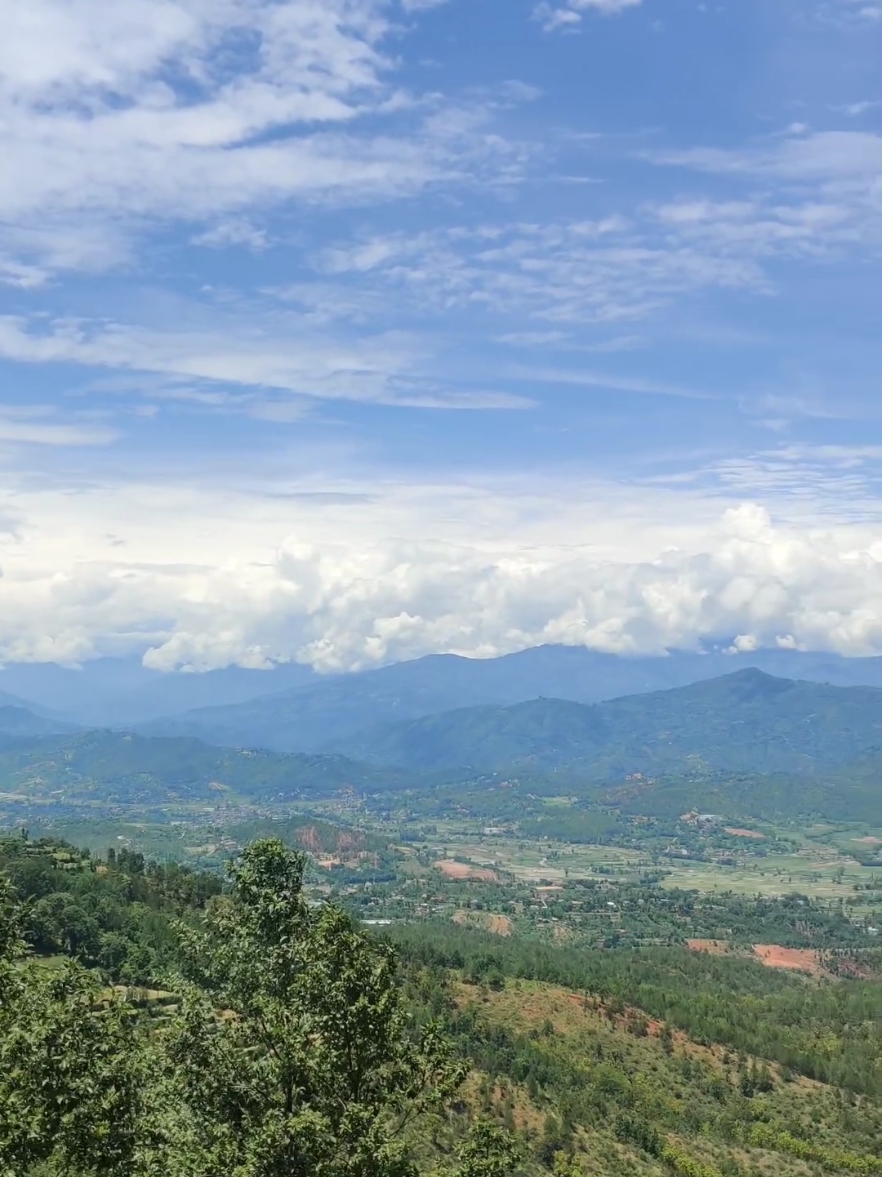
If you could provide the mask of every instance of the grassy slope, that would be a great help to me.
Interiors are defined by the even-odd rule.
[[[836,1161],[844,1151],[863,1158],[872,1156],[882,1124],[882,1108],[870,1101],[844,1101],[837,1090],[805,1079],[785,1080],[779,1067],[768,1066],[772,1090],[747,1097],[741,1091],[742,1074],[757,1062],[717,1045],[701,1045],[677,1030],[666,1045],[661,1025],[626,1007],[615,1012],[598,1001],[548,983],[509,980],[501,991],[460,983],[453,988],[460,1017],[474,1018],[489,1046],[476,1052],[487,1070],[473,1079],[473,1100],[523,1132],[532,1158],[523,1171],[542,1173],[543,1142],[557,1132],[576,1164],[576,1171],[597,1177],[630,1174],[688,1173],[688,1165],[653,1155],[634,1141],[642,1123],[657,1133],[657,1139],[705,1168],[705,1176],[765,1173],[793,1177],[811,1172],[842,1172]],[[820,1151],[810,1167],[789,1139],[808,1141]],[[776,1147],[758,1147],[757,1123],[777,1134]],[[524,1059],[530,1059],[534,1075],[546,1075],[543,1083],[523,1080]],[[558,1132],[569,1111],[573,1119],[572,1135]]]

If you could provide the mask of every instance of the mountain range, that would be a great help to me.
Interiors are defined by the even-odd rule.
[[[480,706],[507,707],[544,697],[586,704],[679,687],[725,675],[737,669],[753,666],[777,677],[794,678],[845,687],[860,685],[882,687],[882,658],[853,659],[789,650],[766,650],[737,656],[718,651],[701,654],[674,652],[665,657],[626,658],[573,647],[545,646],[495,659],[480,660],[441,654],[360,673],[323,678],[240,702],[180,712],[134,726],[145,735],[192,736],[217,745],[262,747],[280,751],[316,751],[339,744],[363,731],[391,723],[407,722],[461,708]]]
[[[422,771],[498,772],[512,769],[546,774],[564,769],[588,780],[615,780],[638,773],[707,772],[812,774],[832,770],[882,745],[882,688],[842,687],[776,678],[751,667],[707,682],[593,704],[556,699],[538,699],[506,707],[479,706],[372,728],[328,746],[353,758]]]
[[[13,696],[16,704],[83,727],[129,727],[164,716],[172,716],[199,707],[242,703],[255,698],[319,681],[319,677],[310,667],[292,663],[278,666],[271,670],[253,670],[235,667],[201,673],[189,672],[165,673],[145,667],[139,659],[99,658],[76,667],[45,663],[8,664],[0,669],[0,700],[6,694]]]
[[[50,733],[28,727],[55,722],[0,703],[0,791],[8,802],[23,800],[47,805],[89,802],[151,806],[177,802],[239,800],[272,804],[352,790],[360,794],[407,790],[423,793],[441,783],[480,789],[501,777],[641,813],[676,814],[694,806],[708,811],[788,817],[809,813],[882,825],[882,688],[836,686],[778,678],[749,667],[709,681],[595,703],[539,698],[506,706],[480,705],[375,725],[325,743],[318,753],[292,753],[214,746],[190,736],[150,736],[106,730]]]

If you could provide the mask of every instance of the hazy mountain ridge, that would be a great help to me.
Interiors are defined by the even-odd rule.
[[[45,663],[8,664],[0,669],[0,686],[14,692],[16,704],[37,712],[43,711],[83,726],[97,727],[130,726],[204,706],[242,703],[257,697],[308,684],[319,677],[310,667],[294,664],[280,665],[271,670],[248,670],[235,666],[203,673],[187,672],[165,673],[147,668],[137,659],[99,658],[76,667]]]
[[[291,753],[213,746],[191,736],[169,737],[95,730],[61,735],[7,734],[0,743],[0,791],[46,803],[89,801],[144,805],[241,798],[257,804],[283,804],[301,797],[329,796],[349,789],[361,795],[414,789],[425,795],[438,783],[489,788],[503,773],[545,792],[556,790],[634,813],[674,815],[693,807],[716,812],[777,815],[785,818],[811,812],[844,819],[875,820],[882,810],[882,688],[840,687],[776,678],[749,668],[708,682],[594,704],[542,698],[507,706],[476,706],[374,727],[324,746],[320,753]]]
[[[588,704],[616,698],[675,688],[729,674],[736,668],[755,666],[777,676],[848,686],[862,685],[882,687],[882,658],[853,659],[787,650],[768,650],[735,656],[718,651],[705,654],[674,652],[666,657],[626,658],[576,647],[544,646],[494,659],[481,660],[439,654],[352,675],[341,675],[229,706],[202,708],[136,726],[143,734],[173,736],[190,735],[219,745],[268,747],[278,751],[315,751],[379,725],[413,720],[466,707],[506,707],[545,696]]]
[[[708,682],[590,705],[555,699],[540,699],[504,708],[466,708],[405,723],[380,726],[334,744],[334,749],[356,758],[421,770],[498,771],[517,767],[537,772],[577,771],[589,779],[610,780],[637,773],[708,771],[809,774],[837,768],[873,748],[882,747],[882,689],[865,687],[846,688],[775,678],[752,668]]]
[[[44,715],[38,714],[22,704],[5,702],[8,696],[0,696],[0,739],[34,738],[59,734],[71,733],[77,730],[76,725]]]

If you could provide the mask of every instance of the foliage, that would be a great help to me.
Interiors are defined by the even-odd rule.
[[[758,1123],[747,1134],[747,1142],[753,1145],[777,1150],[806,1161],[818,1163],[828,1169],[860,1174],[877,1174],[882,1172],[882,1158],[870,1155],[862,1155],[846,1149],[831,1149],[797,1137],[785,1130],[777,1129],[766,1123]]]
[[[238,1172],[269,1176],[303,1172],[330,1177],[397,1177],[412,1173],[404,1130],[412,1116],[442,1106],[460,1085],[464,1074],[431,1025],[416,1041],[410,1038],[395,979],[394,957],[388,947],[368,940],[338,908],[309,909],[301,894],[303,859],[285,850],[279,842],[266,841],[249,848],[234,869],[232,893],[209,908],[205,930],[185,938],[190,971],[200,990],[190,995],[182,1024],[168,1040],[176,1099],[184,1110],[185,1135],[196,1141],[193,1173]],[[228,1075],[229,1082],[217,1086],[218,1075]],[[216,1010],[226,1011],[219,1023]]]
[[[190,979],[179,986],[180,1006],[155,1028],[115,994],[102,994],[97,976],[71,961],[55,968],[24,959],[18,928],[22,915],[5,880],[0,889],[0,999],[0,1174],[20,1177],[42,1162],[68,1177],[292,1177],[413,1177],[412,1133],[421,1115],[442,1112],[460,1087],[465,1071],[436,1025],[413,1026],[404,1007],[391,948],[368,938],[336,907],[309,908],[302,891],[304,859],[269,839],[252,845],[233,869],[231,890],[208,903],[202,928],[181,924],[181,959]],[[456,1171],[464,1177],[502,1177],[511,1153],[506,1138],[480,1124]]]
[[[69,804],[73,799],[132,804],[154,804],[241,795],[261,802],[288,801],[304,795],[327,795],[343,788],[374,789],[404,785],[413,776],[377,770],[336,755],[281,754],[253,749],[216,748],[188,737],[164,738],[105,731],[90,731],[82,733],[18,741],[0,747],[0,777],[6,790],[27,796],[35,791],[35,781],[39,781],[39,798],[63,795]]]
[[[194,916],[223,885],[216,874],[193,871],[181,865],[146,863],[142,855],[126,850],[109,850],[104,863],[57,839],[30,840],[25,837],[0,837],[0,871],[5,873],[23,907],[21,915],[23,936],[38,955],[66,954],[89,966],[102,968],[112,979],[139,984],[148,983],[174,962],[177,939],[172,925],[176,915]]]
[[[551,982],[640,1009],[650,1016],[683,1029],[700,1042],[725,1043],[735,1049],[768,1058],[812,1078],[863,1093],[882,1096],[882,1076],[877,1065],[882,1049],[882,985],[871,981],[853,980],[819,983],[797,974],[786,974],[745,959],[697,954],[682,948],[657,948],[597,953],[483,936],[469,929],[434,924],[389,930],[392,938],[410,958],[430,965],[461,969],[476,978],[492,973]]]
[[[137,1144],[139,1120],[144,1117],[145,1057],[132,1049],[131,1010],[113,999],[101,1003],[98,980],[71,961],[56,969],[21,964],[25,944],[18,938],[9,886],[0,875],[0,909],[4,912],[0,937],[0,1172],[6,1177],[19,1177],[37,1162],[53,1159],[64,1172],[124,1177],[130,1173]]]
[[[882,692],[876,688],[844,688],[774,678],[752,669],[691,686],[588,705],[557,699],[538,699],[508,707],[472,707],[369,730],[338,745],[338,750],[355,757],[421,770],[503,772],[508,776],[555,776],[561,790],[585,792],[588,786],[634,778],[622,796],[641,795],[640,812],[646,812],[647,791],[639,783],[646,775],[691,782],[691,791],[675,787],[676,803],[690,809],[689,798],[701,795],[705,777],[775,779],[788,790],[791,813],[809,811],[794,787],[801,777],[834,773],[861,756],[873,754],[882,743]],[[841,799],[823,791],[816,801],[841,805]]]

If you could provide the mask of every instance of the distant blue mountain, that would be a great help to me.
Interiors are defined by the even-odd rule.
[[[32,710],[55,713],[83,726],[106,727],[127,727],[162,716],[172,716],[195,708],[242,703],[264,694],[316,682],[318,677],[310,667],[293,664],[262,671],[233,667],[205,673],[163,673],[144,667],[138,659],[104,658],[87,662],[79,669],[52,664],[9,664],[0,669],[0,697],[4,688],[18,696],[15,702]]]
[[[72,733],[77,730],[75,725],[46,715],[38,714],[22,705],[7,702],[11,697],[0,694],[0,740],[17,740]]]
[[[753,667],[706,682],[591,704],[555,699],[538,699],[505,707],[473,706],[409,721],[385,724],[329,745],[334,751],[356,759],[417,771],[553,773],[563,770],[586,781],[620,781],[635,774],[782,773],[796,776],[830,772],[882,748],[882,689],[875,687],[839,687],[772,677]],[[882,791],[877,791],[877,812],[882,818]]]
[[[574,647],[543,646],[496,659],[482,660],[440,654],[357,674],[335,676],[231,705],[206,707],[157,719],[140,727],[145,734],[194,736],[213,744],[269,748],[274,750],[313,752],[346,740],[362,730],[473,706],[507,706],[543,697],[589,703],[683,686],[751,667],[776,676],[843,686],[882,686],[882,658],[847,659],[837,655],[778,650],[732,655],[717,650],[706,653],[674,652],[665,657],[625,658]]]

